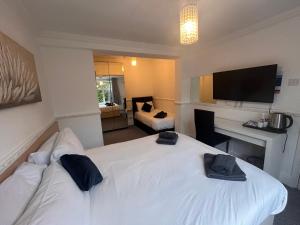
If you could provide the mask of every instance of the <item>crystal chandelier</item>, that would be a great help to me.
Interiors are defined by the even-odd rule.
[[[198,13],[197,2],[195,1],[190,1],[184,5],[183,6],[180,11],[180,43],[184,45],[187,45],[192,44],[198,41]]]

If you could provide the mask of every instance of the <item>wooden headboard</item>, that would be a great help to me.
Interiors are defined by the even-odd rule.
[[[26,161],[30,153],[35,152],[40,148],[42,144],[48,140],[55,132],[59,131],[58,123],[56,122],[53,123],[53,124],[38,137],[23,154],[2,173],[0,175],[0,183],[3,181],[12,174],[19,165]]]
[[[139,102],[144,102],[153,101],[153,97],[151,96],[147,96],[145,97],[133,97],[132,100],[132,105],[133,115],[137,110],[138,112],[137,105],[136,103]]]

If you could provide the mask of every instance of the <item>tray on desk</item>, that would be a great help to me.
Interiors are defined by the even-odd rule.
[[[269,127],[266,127],[260,128],[256,126],[247,124],[249,122],[247,122],[243,124],[244,127],[251,128],[264,131],[275,133],[282,134],[287,132],[287,130],[283,129],[277,129]]]

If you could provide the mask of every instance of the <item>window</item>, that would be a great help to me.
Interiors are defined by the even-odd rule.
[[[107,78],[98,78],[97,76],[96,81],[96,83],[97,97],[99,105],[103,105],[108,102],[112,102],[112,94],[111,88],[112,86],[111,79]]]

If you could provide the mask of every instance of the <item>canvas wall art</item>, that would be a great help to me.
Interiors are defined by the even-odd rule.
[[[0,109],[22,105],[42,101],[38,80],[36,67],[33,54],[21,46],[13,40],[0,31]]]

